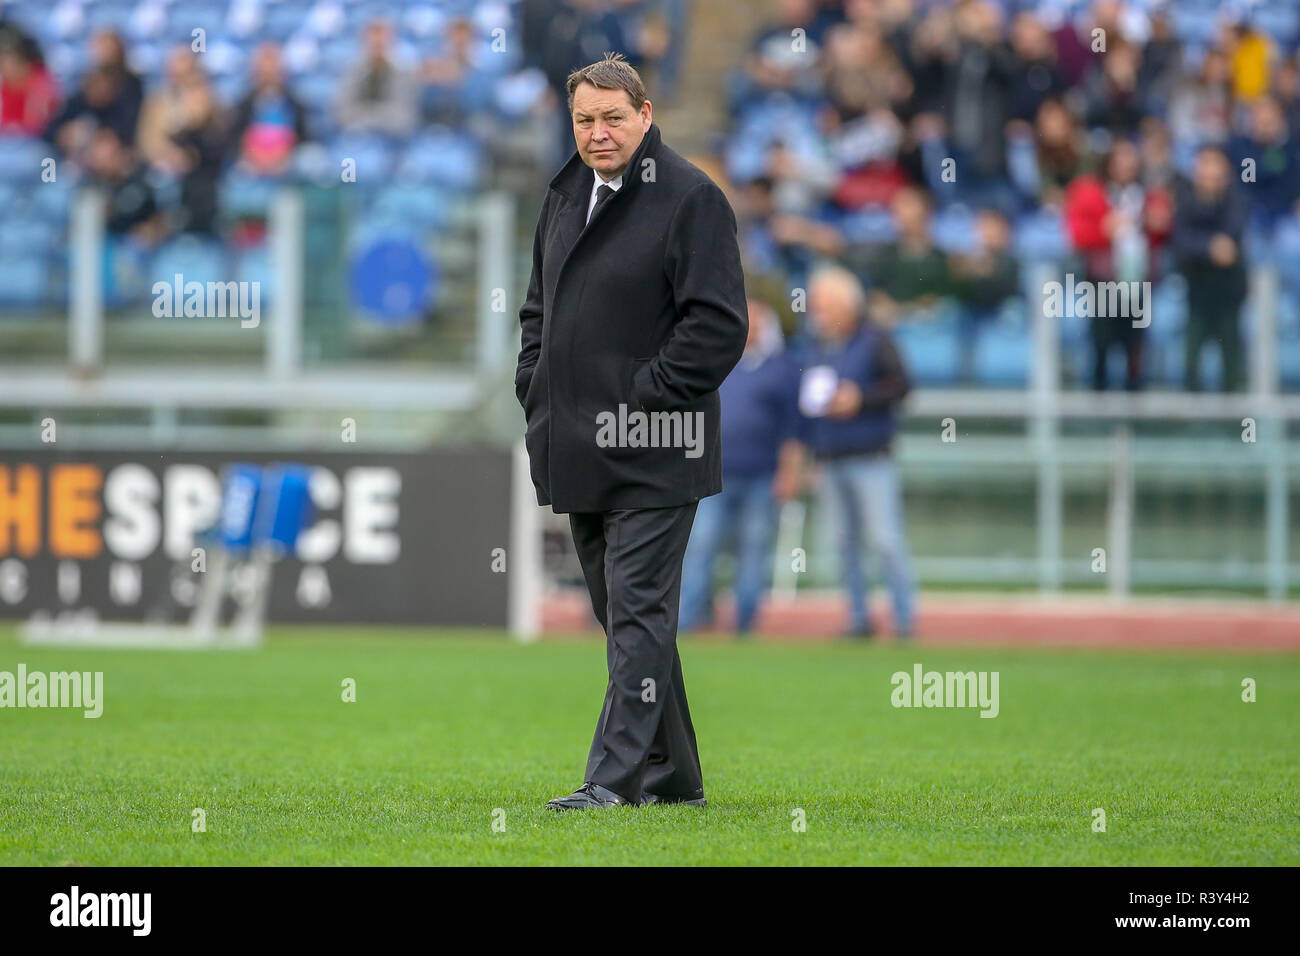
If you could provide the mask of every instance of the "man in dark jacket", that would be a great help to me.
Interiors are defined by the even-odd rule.
[[[514,387],[526,417],[526,442],[538,503],[567,514],[595,613],[607,635],[608,685],[582,785],[574,794],[549,802],[557,810],[652,802],[703,803],[702,779],[676,644],[682,560],[698,501],[722,491],[718,387],[738,361],[747,337],[746,302],[734,214],[721,190],[706,175],[663,144],[639,75],[620,56],[611,55],[572,74],[566,84],[577,150],[551,181],[536,228],[531,279],[520,315],[523,335]]]
[[[817,341],[805,358],[798,404],[804,417],[800,436],[822,470],[824,494],[838,531],[843,577],[850,604],[850,621],[846,638],[868,639],[873,633],[863,561],[864,545],[869,542],[878,557],[890,592],[895,636],[906,639],[913,634],[915,582],[905,532],[901,488],[891,449],[897,426],[897,405],[910,389],[908,377],[891,336],[868,319],[861,287],[853,273],[837,265],[820,268],[809,282],[808,302]]]
[[[1246,202],[1233,183],[1233,171],[1223,151],[1205,147],[1197,155],[1191,181],[1180,185],[1176,199],[1172,246],[1177,266],[1187,281],[1186,387],[1194,392],[1201,389],[1200,358],[1203,346],[1211,338],[1219,342],[1222,359],[1222,389],[1229,392],[1241,388],[1243,376],[1239,321],[1247,290],[1247,276],[1240,252],[1248,214]]]

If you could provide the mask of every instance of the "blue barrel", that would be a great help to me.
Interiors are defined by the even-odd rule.
[[[276,464],[267,467],[263,476],[263,490],[257,511],[254,533],[254,544],[268,545],[279,555],[292,554],[296,547],[298,537],[315,519],[309,489],[312,467],[293,464]]]
[[[229,464],[223,471],[223,490],[218,532],[219,541],[227,551],[233,553],[245,553],[253,542],[254,522],[261,494],[262,469],[256,465],[244,463]]]

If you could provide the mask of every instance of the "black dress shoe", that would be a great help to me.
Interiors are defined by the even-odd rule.
[[[609,807],[629,804],[628,800],[601,786],[589,782],[584,784],[570,795],[553,799],[546,804],[546,808],[558,811]]]
[[[641,805],[668,804],[679,804],[702,807],[707,805],[702,789],[688,795],[668,795],[648,793],[644,793],[640,801]]]

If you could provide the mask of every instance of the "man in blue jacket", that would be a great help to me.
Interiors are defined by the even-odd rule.
[[[818,269],[809,281],[808,302],[816,342],[804,358],[799,397],[802,440],[821,467],[825,500],[831,504],[839,537],[843,577],[850,601],[849,637],[868,638],[872,634],[867,582],[862,563],[864,539],[879,558],[891,596],[895,635],[909,638],[914,626],[914,579],[905,534],[901,488],[891,449],[897,426],[897,405],[911,387],[898,351],[889,333],[867,320],[863,290],[854,274],[837,265]]]
[[[769,582],[778,501],[790,497],[790,456],[796,452],[798,369],[785,353],[783,338],[775,313],[768,305],[750,298],[748,305],[749,333],[743,357],[720,388],[724,486],[721,494],[700,501],[684,562],[679,630],[688,632],[706,624],[711,613],[715,559],[729,540],[735,539],[736,634],[750,633]]]

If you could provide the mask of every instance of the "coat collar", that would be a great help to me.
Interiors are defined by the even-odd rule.
[[[550,182],[549,186],[571,200],[589,196],[591,190],[593,170],[582,161],[576,149]],[[645,155],[657,155],[661,141],[659,126],[653,121],[623,173],[623,185],[617,192],[622,193],[638,184],[641,177],[635,174]]]

